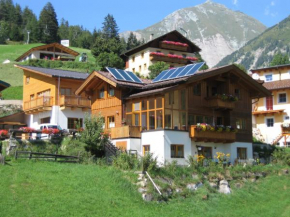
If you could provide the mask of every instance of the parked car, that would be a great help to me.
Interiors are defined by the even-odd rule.
[[[60,126],[56,124],[44,123],[45,124],[40,124],[36,130],[40,130],[43,131],[45,129],[58,129],[60,133],[60,134],[57,135],[62,135],[63,130]],[[50,139],[51,137],[51,135],[50,134],[42,133],[37,133],[36,138],[37,139]]]

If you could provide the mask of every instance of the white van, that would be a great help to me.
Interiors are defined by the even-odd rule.
[[[44,124],[40,124],[37,129],[37,130],[50,129],[59,129],[57,130],[62,131],[62,129],[59,125],[55,124],[45,123]],[[50,139],[50,135],[46,134],[38,133],[37,132],[36,139]]]

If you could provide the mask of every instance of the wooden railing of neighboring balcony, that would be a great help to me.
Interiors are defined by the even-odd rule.
[[[44,96],[40,97],[24,102],[24,108],[22,109],[27,110],[35,109],[39,108],[50,107],[53,105],[53,97],[47,96]]]
[[[207,100],[207,107],[213,108],[217,108],[234,109],[235,107],[235,101],[231,101],[223,100],[220,98],[216,96],[212,96],[214,97],[208,97],[204,98]]]
[[[91,108],[91,101],[89,99],[82,97],[78,96],[74,96],[62,95],[60,97],[60,106],[67,106],[76,107],[87,108]]]
[[[200,142],[207,142],[224,143],[231,143],[236,141],[236,133],[232,132],[225,132],[207,131],[198,131],[196,125],[192,125],[191,127],[190,125],[190,136],[192,139],[192,140]]]
[[[119,127],[111,128],[111,139],[122,138],[141,138],[141,126],[121,126],[123,127]]]

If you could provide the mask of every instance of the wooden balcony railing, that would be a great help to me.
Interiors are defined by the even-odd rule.
[[[189,61],[185,58],[172,58],[167,56],[151,55],[150,58],[151,61],[158,61],[169,62],[183,64],[185,64]]]
[[[196,125],[192,125],[194,126],[190,126],[190,136],[192,139],[192,140],[200,142],[206,142],[225,143],[231,143],[236,141],[236,133],[232,132],[225,132],[207,131],[199,131],[196,129]]]
[[[24,102],[24,111],[32,110],[35,109],[39,109],[43,108],[50,107],[53,105],[53,97],[47,96],[44,96],[40,97]]]
[[[141,126],[121,126],[123,127],[119,127],[111,128],[111,139],[124,138],[141,138]]]
[[[173,50],[183,51],[187,51],[188,47],[186,46],[177,45],[173,44],[169,44],[162,42],[160,42],[159,45],[161,48]]]
[[[231,101],[223,100],[220,98],[216,96],[212,97],[209,97],[205,98],[207,101],[207,107],[218,109],[234,109],[235,107],[235,101]]]
[[[88,99],[83,97],[77,96],[73,96],[61,95],[60,98],[60,106],[76,107],[85,108],[91,108],[91,101]]]

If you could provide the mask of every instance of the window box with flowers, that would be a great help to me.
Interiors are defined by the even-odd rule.
[[[167,54],[156,52],[151,52],[150,55],[150,59],[151,61],[155,61],[172,62],[182,64],[186,64],[188,61],[188,59],[183,57],[184,56],[172,54],[165,55]]]
[[[230,143],[235,141],[236,139],[236,135],[237,129],[234,128],[230,126],[226,126],[220,125],[216,126],[212,126],[208,124],[204,123],[199,123],[201,124],[194,125],[190,127],[190,137],[195,141],[206,141],[217,142]]]
[[[165,41],[161,41],[159,45],[161,48],[174,50],[183,51],[187,51],[188,47],[188,44],[179,42],[171,41],[163,40]]]
[[[234,102],[238,101],[238,98],[235,96],[228,94],[218,94],[212,97],[207,97],[206,99],[208,103],[207,106],[213,108],[222,108],[233,109],[235,108],[235,104]]]
[[[8,131],[6,130],[0,130],[0,139],[4,139],[8,138]]]

